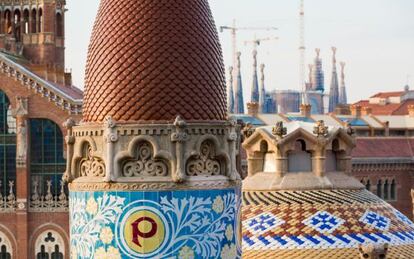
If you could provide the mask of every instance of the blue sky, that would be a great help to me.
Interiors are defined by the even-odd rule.
[[[368,97],[378,91],[395,91],[403,89],[410,74],[409,83],[414,89],[414,0],[305,0],[306,18],[306,29],[307,63],[311,63],[315,54],[314,49],[321,48],[326,81],[325,86],[329,89],[331,70],[331,46],[336,46],[338,50],[337,59],[347,63],[346,73],[349,99],[353,101]],[[299,0],[209,0],[217,26],[230,25],[233,19],[242,27],[273,26],[280,28],[275,32],[256,32],[250,31],[238,33],[238,47],[242,54],[242,64],[243,80],[246,100],[250,99],[250,89],[252,78],[252,45],[245,46],[243,42],[254,38],[256,33],[257,38],[273,36],[279,37],[279,41],[265,42],[259,48],[259,62],[266,64],[266,85],[268,89],[298,89],[299,62],[298,43],[299,34],[298,15]],[[72,69],[75,84],[82,88],[88,43],[99,2],[98,0],[69,0],[67,4],[68,11],[66,15],[66,66]],[[226,68],[231,65],[231,38],[229,32],[220,33]]]

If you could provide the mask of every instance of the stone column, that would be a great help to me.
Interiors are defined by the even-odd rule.
[[[72,176],[72,161],[74,153],[74,150],[75,138],[73,135],[73,128],[76,124],[74,120],[72,119],[68,119],[64,124],[64,126],[67,130],[67,135],[65,138],[65,142],[67,146],[67,156],[66,171],[64,175],[63,180],[66,182],[70,182],[73,180],[74,176]]]
[[[106,139],[106,150],[107,162],[105,176],[104,181],[106,182],[110,182],[115,180],[120,176],[112,174],[112,172],[116,171],[114,169],[114,160],[112,159],[115,155],[115,151],[114,150],[115,146],[115,142],[119,141],[118,140],[118,136],[116,130],[115,128],[114,130],[115,125],[116,125],[112,118],[113,117],[107,117],[105,121],[106,133],[105,137]]]
[[[262,156],[257,156],[256,154],[252,153],[248,155],[248,160],[247,158],[248,164],[248,175],[249,177],[253,176],[256,172],[260,172],[263,171],[263,164],[264,160]]]
[[[276,156],[275,160],[276,162],[276,175],[279,177],[283,177],[286,172],[287,172],[287,163],[288,161],[287,157],[280,156]]]
[[[25,247],[28,249],[19,249],[17,258],[28,258],[29,237],[28,226],[28,201],[30,186],[30,173],[28,163],[28,121],[27,117],[28,113],[28,99],[23,97],[17,97],[17,106],[14,115],[16,119],[16,131],[17,135],[16,154],[16,185],[15,183],[17,202],[16,218],[17,232],[17,240],[19,240],[19,247]]]
[[[337,161],[338,165],[337,166],[339,169],[339,171],[343,171],[344,172],[348,175],[351,175],[352,171],[352,156],[349,154],[344,154],[339,157],[338,157]]]
[[[325,163],[326,159],[325,150],[323,146],[319,147],[319,143],[318,146],[315,151],[312,158],[312,164],[313,172],[316,176],[320,177],[324,177],[326,172],[326,167]]]
[[[231,121],[230,122],[230,126],[228,139],[229,145],[229,153],[231,162],[230,163],[230,171],[228,175],[231,180],[239,180],[241,179],[240,175],[237,171],[236,159],[237,153],[236,143],[238,139],[238,135],[236,131],[237,123],[237,122],[233,120]]]
[[[184,154],[185,150],[185,143],[188,139],[188,135],[185,131],[185,129],[187,125],[185,121],[179,116],[175,119],[174,125],[176,128],[176,132],[172,134],[171,139],[172,142],[175,143],[176,149],[176,161],[175,159],[176,166],[176,170],[174,174],[173,175],[173,180],[177,183],[182,182],[186,179],[185,168]]]

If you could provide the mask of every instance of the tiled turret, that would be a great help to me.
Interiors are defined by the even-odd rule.
[[[70,203],[71,258],[239,258],[241,253],[240,236],[240,180],[236,164],[240,138],[238,125],[226,118],[226,95],[221,50],[207,0],[194,1],[190,0],[102,0],[100,6],[89,49],[86,79],[84,121],[79,125],[68,122],[66,179],[69,183]]]

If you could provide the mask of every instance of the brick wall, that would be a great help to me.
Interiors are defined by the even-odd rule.
[[[371,184],[371,191],[375,194],[377,194],[377,184],[379,180],[382,180],[383,184],[386,179],[390,180],[395,178],[396,184],[396,200],[392,201],[388,200],[389,203],[398,210],[413,220],[413,204],[410,192],[413,185],[413,179],[409,170],[380,170],[376,171],[368,170],[362,171],[358,170],[358,172],[353,171],[352,175],[359,180],[365,180],[369,179]]]
[[[11,233],[12,237],[9,238],[13,245],[14,257],[19,259],[28,258],[34,258],[34,250],[35,252],[34,242],[39,234],[48,229],[54,230],[60,234],[65,240],[65,258],[69,258],[69,230],[68,213],[51,213],[29,212],[26,208],[13,213],[0,213],[0,230],[4,233]],[[23,86],[20,82],[16,81],[0,72],[0,88],[8,97],[11,103],[13,110],[16,106],[16,97],[28,97],[28,118],[40,118],[52,120],[57,124],[65,135],[66,131],[63,127],[63,123],[70,117],[80,122],[81,116],[72,116],[45,98]],[[30,193],[29,189],[30,183],[30,168],[18,168],[16,173],[17,177],[16,190],[17,199],[23,199],[30,200]],[[17,250],[13,240],[18,240]]]

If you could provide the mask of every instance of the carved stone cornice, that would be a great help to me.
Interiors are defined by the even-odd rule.
[[[234,187],[241,186],[241,181],[201,181],[180,183],[168,182],[145,182],[123,183],[93,183],[73,182],[69,184],[70,191],[109,191],[107,190],[116,191],[148,191],[155,190],[153,191],[166,190],[185,190],[192,189],[190,190],[218,189],[229,188]]]
[[[174,188],[181,184],[188,187],[188,183],[200,181],[218,182],[223,181],[237,181],[240,177],[236,167],[236,160],[237,144],[240,139],[240,131],[235,122],[189,123],[178,117],[173,124],[148,124],[115,122],[111,117],[102,123],[87,123],[68,128],[68,163],[65,178],[69,183],[94,182],[112,184],[122,182],[170,182]],[[159,189],[166,184],[162,185],[157,185]],[[142,188],[146,184],[139,184]]]
[[[396,160],[390,159],[356,159],[358,160],[352,159],[352,172],[367,172],[390,171],[412,171],[414,168],[414,161],[403,159],[404,160],[394,159]]]

